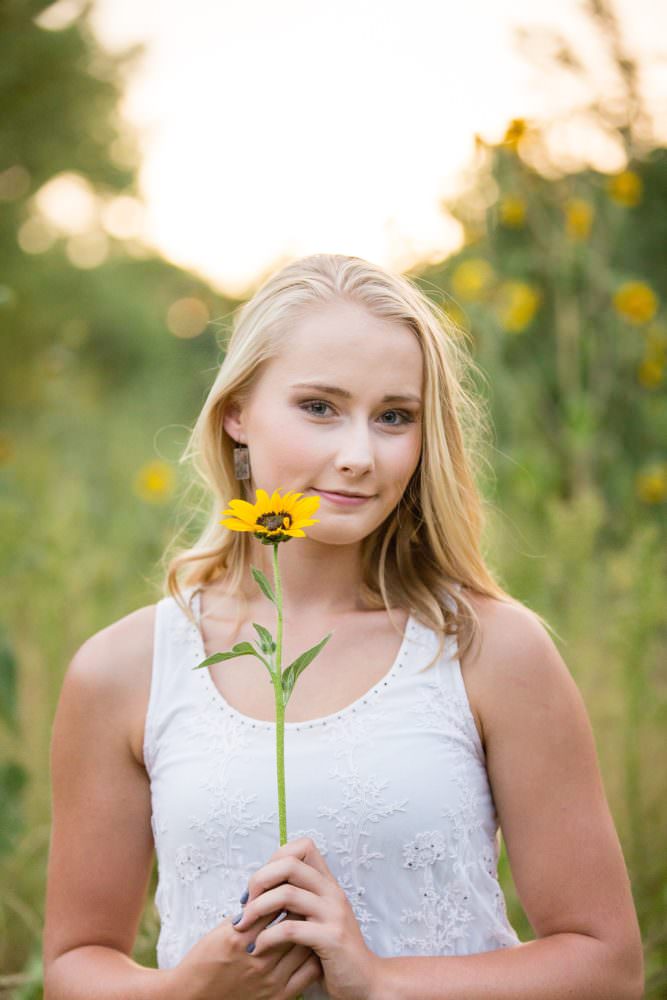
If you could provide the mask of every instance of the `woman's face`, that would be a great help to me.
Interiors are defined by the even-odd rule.
[[[416,337],[407,326],[374,317],[361,305],[337,300],[302,314],[289,330],[281,356],[267,362],[244,408],[227,411],[223,426],[233,439],[248,445],[251,471],[249,498],[254,502],[256,489],[292,491],[308,495],[329,491],[347,490],[371,497],[360,505],[340,506],[323,497],[315,516],[320,522],[307,528],[309,538],[343,544],[361,540],[382,523],[398,503],[417,466],[421,449],[422,353]],[[307,388],[296,383],[314,383],[345,390],[346,396],[323,388]]]

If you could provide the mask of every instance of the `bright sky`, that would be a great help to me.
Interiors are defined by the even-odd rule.
[[[441,198],[455,191],[473,158],[475,132],[496,142],[513,116],[538,120],[583,104],[586,90],[565,74],[550,80],[520,55],[511,37],[514,25],[556,26],[606,76],[600,48],[574,0],[467,0],[463,3],[440,0],[281,0],[96,0],[92,21],[101,43],[113,50],[141,40],[148,50],[128,83],[122,115],[142,133],[141,193],[147,207],[144,236],[170,260],[198,272],[224,293],[243,296],[283,259],[319,251],[352,253],[401,271],[420,261],[440,259],[459,245],[459,227],[440,208]],[[616,0],[631,51],[644,50],[648,73],[644,84],[656,117],[660,92],[667,93],[666,71],[651,67],[651,55],[667,34],[667,6],[652,0]],[[558,151],[612,172],[625,166],[614,146],[564,126],[553,135]],[[662,130],[667,141],[667,109],[662,98]]]

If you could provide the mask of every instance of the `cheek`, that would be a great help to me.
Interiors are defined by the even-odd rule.
[[[387,449],[386,461],[395,467],[397,475],[402,479],[405,475],[409,479],[418,463],[421,449],[421,440],[417,431],[414,435],[410,434],[402,435],[397,441],[392,443],[393,447]]]
[[[310,427],[301,420],[297,419],[291,419],[286,421],[281,430],[280,439],[274,444],[274,454],[276,458],[280,457],[280,464],[287,467],[301,468],[305,465],[310,465],[322,460],[322,435],[317,433],[317,428]]]
[[[396,492],[398,496],[403,494],[415,472],[418,466],[420,457],[420,439],[418,438],[411,441],[406,440],[401,443],[403,447],[394,452],[393,459],[391,463],[397,483]]]

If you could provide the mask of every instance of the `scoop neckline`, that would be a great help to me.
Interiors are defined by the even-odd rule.
[[[417,624],[410,610],[404,626],[402,639],[397,655],[388,670],[373,686],[354,701],[338,711],[322,716],[297,722],[284,722],[285,730],[296,730],[331,724],[348,715],[363,711],[363,707],[373,701],[388,688],[406,662],[406,654],[410,639],[410,633]],[[231,705],[216,685],[210,672],[210,667],[206,666],[199,671],[212,695],[212,700],[228,713],[252,728],[261,728],[275,733],[277,723],[273,721],[260,719],[246,715]],[[200,625],[201,615],[201,587],[194,590],[191,596],[191,604],[196,620],[196,625],[191,626],[193,638],[197,648],[200,662],[208,657],[205,648]]]

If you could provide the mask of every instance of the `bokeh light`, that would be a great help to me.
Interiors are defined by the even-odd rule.
[[[109,251],[109,242],[105,233],[100,230],[96,230],[73,235],[66,241],[66,254],[71,263],[79,269],[90,269],[100,266],[107,258]]]
[[[74,234],[85,232],[97,224],[98,216],[98,200],[89,181],[80,175],[72,172],[66,172],[55,176],[39,189],[34,196],[34,203],[46,219],[62,232]]]
[[[105,204],[101,212],[102,223],[107,233],[119,240],[126,240],[138,236],[142,233],[144,222],[144,209],[138,199],[126,195],[122,195],[112,199]]]
[[[169,308],[167,314],[167,327],[174,336],[185,339],[193,338],[201,334],[208,324],[210,319],[209,309],[201,300],[193,297],[178,299]]]

